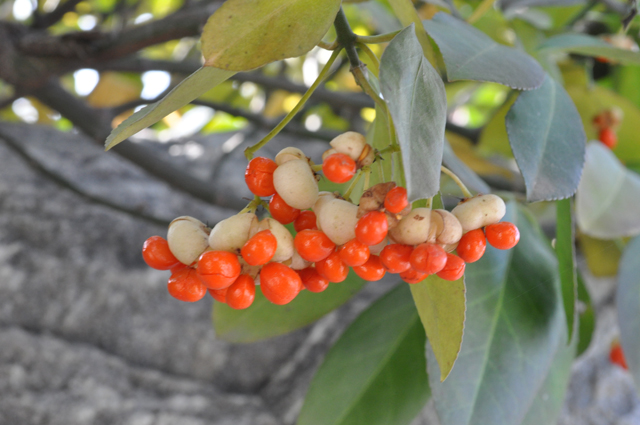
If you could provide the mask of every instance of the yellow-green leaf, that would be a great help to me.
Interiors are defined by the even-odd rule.
[[[580,249],[585,258],[589,270],[595,277],[608,277],[615,276],[618,272],[619,263],[622,253],[620,248],[615,241],[593,238],[585,234],[579,234],[578,239]]]
[[[204,28],[201,39],[205,65],[228,70],[243,71],[254,69],[274,61],[302,55],[310,50],[320,41],[332,24],[341,4],[340,0],[228,0],[210,17]]]

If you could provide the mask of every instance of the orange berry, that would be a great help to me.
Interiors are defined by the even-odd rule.
[[[194,302],[203,298],[207,292],[206,286],[202,283],[194,269],[190,268],[184,268],[172,274],[168,281],[168,292],[175,298],[181,301],[190,302]]]
[[[611,363],[616,364],[626,370],[628,370],[628,366],[621,346],[619,342],[616,342],[612,345],[609,357]]]
[[[370,255],[370,251],[368,246],[360,242],[356,239],[353,239],[345,244],[339,247],[337,251],[339,255],[341,260],[348,266],[355,267],[363,265],[368,260]]]
[[[410,257],[411,266],[417,271],[422,273],[431,274],[437,273],[443,269],[447,261],[447,255],[443,248],[438,245],[426,243],[424,243],[415,247]]]
[[[271,302],[278,305],[285,305],[292,301],[298,294],[302,285],[300,276],[292,269],[280,263],[268,263],[260,270],[260,287],[265,297]]]
[[[143,259],[149,267],[160,270],[168,270],[180,264],[179,260],[172,254],[169,248],[168,243],[165,239],[159,236],[152,236],[144,242],[142,250]]]
[[[465,267],[465,262],[459,257],[451,253],[447,253],[447,260],[444,268],[436,275],[445,280],[454,281],[460,279],[464,275]]]
[[[314,267],[307,267],[307,268],[297,271],[305,288],[312,292],[317,293],[321,292],[327,289],[330,283],[328,279],[320,275]]]
[[[228,287],[226,294],[226,301],[229,306],[234,309],[244,309],[249,307],[253,303],[255,296],[255,284],[253,279],[248,275],[244,274],[239,276],[233,284]]]
[[[388,231],[388,224],[386,214],[379,211],[371,211],[360,218],[357,223],[355,228],[356,238],[362,243],[369,246],[376,245],[382,242],[386,236]]]
[[[268,263],[273,257],[277,248],[277,240],[270,230],[262,230],[249,239],[244,245],[241,250],[242,257],[249,265],[254,266],[262,265]]]
[[[209,294],[217,301],[222,303],[226,303],[226,294],[229,288],[228,286],[227,288],[217,289],[208,289]]]
[[[411,268],[410,257],[413,250],[412,246],[400,244],[392,244],[385,246],[380,254],[380,258],[383,264],[390,273],[402,273]]]
[[[419,272],[412,268],[410,268],[399,275],[402,280],[410,284],[415,284],[420,282],[429,276],[428,274]]]
[[[313,211],[305,210],[306,211],[301,211],[299,215],[295,220],[294,224],[294,228],[296,232],[300,232],[303,230],[317,230],[317,219],[316,215]]]
[[[501,222],[495,224],[489,225],[485,227],[485,234],[489,244],[498,249],[504,250],[513,248],[518,242],[520,238],[520,234],[517,226],[509,222]]]
[[[202,254],[198,260],[197,271],[197,275],[205,286],[211,289],[221,289],[230,286],[237,278],[241,272],[241,266],[239,261],[237,255],[226,251],[209,251]]]
[[[335,244],[320,230],[303,230],[296,235],[294,241],[295,248],[299,255],[304,259],[311,262],[315,262],[323,260],[333,252],[335,248]]]
[[[322,276],[329,280],[329,282],[336,283],[342,282],[346,279],[349,272],[349,268],[341,259],[338,253],[334,251],[328,257],[323,260],[316,262],[315,266],[318,273]]]
[[[405,208],[409,205],[407,194],[407,190],[403,187],[397,187],[393,188],[386,194],[384,202],[384,208],[388,211],[395,214],[399,213]]]
[[[322,169],[323,173],[328,180],[335,183],[347,183],[355,175],[357,168],[355,161],[352,158],[345,154],[340,153],[336,153],[326,157],[323,162]]]
[[[370,255],[370,256],[366,263],[362,265],[357,267],[353,267],[354,272],[363,279],[367,281],[375,281],[379,280],[383,278],[386,272],[386,270],[379,257],[375,255]]]
[[[479,260],[483,255],[486,249],[486,238],[482,229],[475,229],[464,234],[460,240],[456,250],[459,257],[466,263],[472,263]]]
[[[272,217],[276,220],[282,224],[288,224],[296,220],[299,215],[301,211],[288,205],[277,192],[271,199],[269,203],[269,211]]]
[[[253,194],[262,197],[270,196],[276,193],[276,192],[273,182],[273,174],[278,166],[275,162],[267,158],[261,157],[256,157],[249,162],[245,172],[245,181],[248,187]]]
[[[618,142],[617,136],[615,131],[611,127],[606,127],[601,130],[599,134],[599,140],[610,149],[614,149]]]

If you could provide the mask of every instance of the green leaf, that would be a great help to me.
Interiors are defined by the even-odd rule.
[[[632,374],[636,387],[640,391],[640,334],[637,329],[640,329],[640,314],[637,313],[640,309],[640,263],[637,258],[640,258],[640,237],[636,237],[627,245],[621,261],[616,298],[616,302],[621,343],[629,369]]]
[[[539,46],[539,50],[544,51],[556,51],[580,54],[588,56],[601,57],[625,64],[640,64],[640,53],[628,50],[617,48],[603,40],[599,38],[583,34],[561,34],[548,39]]]
[[[594,238],[584,234],[578,234],[578,241],[580,250],[584,257],[588,268],[592,275],[596,277],[611,277],[617,275],[618,271],[618,267],[622,253],[617,243],[613,240],[606,240]]]
[[[106,150],[108,150],[145,128],[155,123],[174,111],[182,107],[219,84],[223,82],[236,73],[212,68],[201,68],[186,78],[172,90],[161,100],[145,107],[136,112],[124,121],[116,128],[112,131],[105,142]]]
[[[579,339],[577,349],[577,356],[581,355],[590,345],[596,326],[596,321],[595,310],[592,304],[590,295],[580,273],[577,274],[578,288],[578,299],[582,307],[579,312]]]
[[[489,193],[491,189],[476,173],[457,157],[448,141],[445,139],[443,155],[443,164],[457,175],[463,182],[469,188],[479,193]]]
[[[521,93],[506,116],[506,126],[512,151],[524,178],[527,190],[527,200],[531,202],[566,198],[574,194],[578,186],[584,162],[586,137],[580,117],[575,106],[563,87],[547,76],[543,85],[538,89]]]
[[[497,43],[481,31],[445,13],[439,12],[430,20],[423,21],[423,25],[440,49],[447,69],[448,81],[465,80],[490,81],[509,86],[513,88],[529,90],[539,87],[543,82],[545,74],[540,65],[532,58],[524,52]]]
[[[319,42],[331,26],[341,5],[341,0],[227,0],[209,19],[204,28],[201,39],[205,65],[235,71],[245,71],[257,68],[274,61],[305,54]]]
[[[438,382],[439,371],[432,350],[428,350],[428,371],[431,389],[442,425],[519,425],[544,384],[559,345],[565,345],[565,321],[562,306],[556,258],[537,225],[522,212],[518,212],[515,203],[509,202],[504,220],[516,223],[522,235],[519,244],[511,250],[501,251],[488,246],[482,259],[466,266],[465,280],[467,291],[467,316],[462,347],[454,368],[445,382]]]
[[[500,6],[505,12],[509,9],[516,9],[529,7],[542,6],[566,6],[585,3],[585,0],[501,0],[499,4]]]
[[[381,59],[380,76],[382,92],[387,103],[397,130],[398,138],[401,149],[409,201],[433,197],[439,190],[441,164],[442,160],[447,107],[444,85],[439,75],[423,55],[422,50],[415,35],[413,24],[403,30],[390,42]]]
[[[323,293],[312,293],[308,291],[303,291],[289,304],[282,306],[274,305],[266,299],[259,288],[257,288],[254,303],[246,310],[235,310],[223,303],[215,303],[213,311],[213,322],[217,337],[230,342],[239,343],[249,343],[288,333],[311,323],[340,306],[348,300],[361,289],[365,282],[359,278],[352,272],[344,282],[332,284]]]
[[[495,153],[497,153],[509,158],[513,157],[505,124],[506,117],[511,107],[517,98],[517,96],[510,96],[501,107],[497,110],[481,132],[478,144],[478,149],[481,154],[489,155]]]
[[[311,383],[297,425],[340,425],[363,424],[371,425],[386,424],[401,425],[410,423],[423,407],[430,395],[424,353],[425,335],[406,284],[402,283],[374,303],[356,319],[327,354]]]
[[[428,36],[425,30],[421,24],[420,18],[414,5],[412,0],[389,0],[389,4],[403,27],[407,27],[413,24],[414,26],[415,34],[422,48],[423,54],[432,65],[436,65],[435,53]]]
[[[571,198],[556,201],[556,243],[555,247],[556,255],[558,259],[561,288],[568,333],[568,340],[571,340],[576,313],[577,283],[577,277],[575,253],[574,241],[575,237],[575,230],[572,215],[572,203]]]
[[[640,233],[640,176],[626,169],[609,149],[599,142],[592,142],[587,147],[585,165],[582,178],[576,196],[576,213],[578,226],[583,233],[594,237],[604,239],[610,239],[628,236],[634,236]]]
[[[464,329],[466,305],[464,277],[454,282],[444,280],[435,275],[431,275],[421,282],[410,286],[412,295],[432,349],[439,366],[441,382],[445,380],[453,368],[461,347]]]

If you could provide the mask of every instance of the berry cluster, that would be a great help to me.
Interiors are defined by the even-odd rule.
[[[605,145],[611,149],[614,149],[618,142],[617,134],[617,130],[619,127],[622,120],[623,112],[617,108],[604,110],[593,118],[592,122],[598,132],[598,139]]]
[[[237,309],[248,308],[255,298],[255,286],[259,284],[264,296],[273,303],[280,305],[289,303],[304,289],[314,292],[324,291],[330,284],[345,281],[350,268],[365,281],[378,281],[387,273],[395,273],[408,283],[418,283],[431,274],[453,281],[463,277],[466,263],[476,262],[484,254],[487,242],[498,249],[510,249],[519,241],[519,230],[512,223],[500,222],[506,210],[503,200],[493,194],[475,196],[464,200],[450,212],[443,209],[411,208],[406,189],[391,182],[377,184],[364,192],[357,206],[337,193],[319,191],[313,163],[297,148],[285,148],[272,160],[260,157],[251,160],[245,172],[245,182],[256,198],[249,208],[220,222],[212,230],[193,217],[177,217],[169,226],[167,240],[157,236],[149,238],[143,246],[143,256],[148,265],[156,269],[171,270],[168,288],[171,295],[182,301],[198,301],[208,292],[217,300]],[[341,183],[351,180],[359,169],[371,165],[377,155],[361,134],[349,132],[336,137],[323,157],[322,172],[329,181]],[[259,220],[254,211],[260,197],[271,197],[268,203],[269,217]],[[284,226],[291,223],[295,230],[295,236]]]

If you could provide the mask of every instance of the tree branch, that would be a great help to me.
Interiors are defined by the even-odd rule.
[[[42,29],[47,28],[58,22],[66,13],[74,10],[77,4],[83,0],[67,0],[67,1],[59,5],[54,10],[49,13],[45,14],[35,14],[31,27],[35,29]]]

